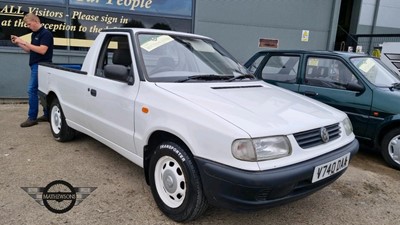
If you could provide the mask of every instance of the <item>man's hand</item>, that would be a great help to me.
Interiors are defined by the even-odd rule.
[[[25,41],[21,38],[17,36],[13,35],[11,35],[11,39],[12,43],[17,45],[22,48],[25,52],[30,52],[31,50],[30,46],[29,48],[29,43]],[[40,51],[39,53],[41,54]]]
[[[16,40],[17,40],[18,37],[14,35],[11,35],[11,41],[13,44],[17,44]]]
[[[19,37],[14,35],[11,35],[11,39],[12,43],[19,45],[23,45],[26,46],[27,44],[28,43]]]

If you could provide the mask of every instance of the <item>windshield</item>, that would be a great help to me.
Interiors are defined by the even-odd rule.
[[[359,57],[355,58],[352,58],[351,61],[364,76],[373,84],[380,87],[390,87],[394,85],[395,84],[400,82],[400,77],[392,71],[385,66],[379,59],[377,59],[370,57]]]
[[[221,82],[233,78],[245,75],[249,72],[235,60],[224,50],[214,42],[209,40],[182,36],[177,36],[161,34],[139,34],[138,36],[145,68],[147,72],[147,79],[156,82],[173,82],[192,81],[194,82],[216,80]],[[207,75],[210,78],[204,79]],[[202,79],[192,79],[201,77]]]

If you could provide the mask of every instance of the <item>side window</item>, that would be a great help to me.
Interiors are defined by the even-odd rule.
[[[357,79],[351,71],[340,61],[336,59],[323,58],[315,57],[308,57],[307,62],[305,80],[306,84],[313,86],[341,89],[346,89],[347,83],[358,83]]]
[[[103,77],[109,79],[120,81],[126,81],[130,73],[131,68],[132,64],[132,59],[128,40],[128,36],[124,35],[108,35],[105,39],[97,63],[95,76]]]
[[[298,72],[299,62],[299,56],[271,56],[268,60],[264,67],[262,71],[262,79],[278,81],[282,82],[295,83]]]
[[[254,73],[257,69],[261,63],[265,56],[264,55],[260,55],[249,67],[248,69],[251,73],[255,74]]]

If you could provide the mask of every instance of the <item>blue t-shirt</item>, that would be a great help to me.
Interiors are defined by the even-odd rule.
[[[42,27],[37,31],[32,33],[31,42],[31,44],[37,46],[44,45],[48,47],[48,49],[44,55],[42,55],[33,51],[30,51],[30,57],[29,64],[30,66],[37,63],[42,62],[52,62],[53,50],[53,45],[54,45],[53,41],[53,37],[52,33],[43,27]]]

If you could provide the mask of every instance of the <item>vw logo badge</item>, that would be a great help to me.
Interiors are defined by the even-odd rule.
[[[329,141],[329,134],[326,128],[324,127],[323,126],[320,130],[320,135],[323,142],[326,143]]]

